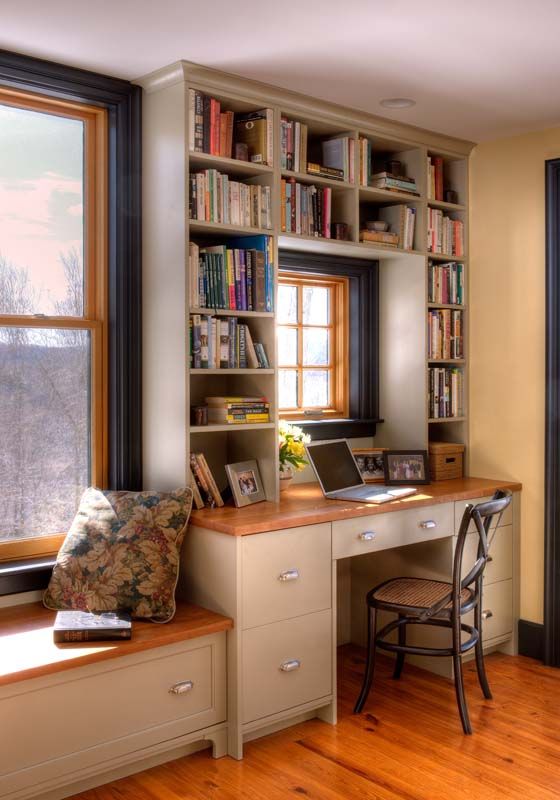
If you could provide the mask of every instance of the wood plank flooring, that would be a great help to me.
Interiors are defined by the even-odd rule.
[[[401,681],[391,680],[391,661],[379,659],[374,687],[363,714],[354,717],[351,709],[358,692],[364,665],[364,651],[349,645],[339,652],[339,724],[334,727],[315,719],[246,745],[245,758],[241,763],[228,758],[213,760],[207,750],[75,796],[75,800],[232,800],[247,798],[267,800],[301,796],[315,800],[463,800],[557,800],[560,795],[560,672],[530,659],[497,654],[487,657],[487,669],[495,700],[485,702],[478,686],[474,664],[466,665],[466,684],[474,736],[462,735],[451,682],[406,664]]]

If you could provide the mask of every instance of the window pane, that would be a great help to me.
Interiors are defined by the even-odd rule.
[[[84,125],[82,121],[0,104],[0,314],[42,314],[81,316],[83,312],[84,184]]]
[[[329,365],[329,330],[325,328],[303,328],[303,365]]]
[[[298,329],[279,327],[277,332],[278,346],[278,361],[279,365],[285,365],[296,366],[298,355]]]
[[[277,321],[280,323],[297,323],[297,315],[298,311],[297,304],[297,287],[284,284],[278,285],[278,300]]]
[[[296,370],[279,370],[279,408],[296,408],[298,404],[297,401],[297,381],[298,379]]]
[[[18,328],[1,327],[0,335],[0,540],[59,533],[67,530],[77,509],[81,494],[90,481],[90,335],[89,331]]]
[[[324,325],[329,324],[329,310],[330,290],[324,287],[303,287],[303,324]]]
[[[312,370],[306,370],[303,374],[303,407],[329,407],[329,373],[326,371]]]

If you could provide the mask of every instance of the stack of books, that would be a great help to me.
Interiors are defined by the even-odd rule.
[[[443,166],[443,160],[441,157],[429,156],[427,158],[428,180],[428,199],[443,201],[444,197]]]
[[[386,206],[378,208],[378,219],[389,224],[391,232],[398,235],[398,246],[405,250],[409,250],[413,249],[416,217],[417,209],[403,204],[397,205]]]
[[[249,326],[244,323],[240,323],[237,317],[223,317],[219,318],[209,315],[192,314],[189,320],[189,339],[190,367],[197,369],[230,369],[234,368],[247,369],[269,368],[270,366],[263,344],[253,340]]]
[[[428,315],[428,359],[451,360],[463,358],[463,313],[459,310],[444,309],[442,310],[429,310]]]
[[[305,171],[307,162],[307,147],[308,129],[306,124],[293,120],[282,117],[280,125],[280,165],[281,169],[299,172]]]
[[[359,182],[361,186],[369,187],[372,173],[372,149],[370,140],[365,137],[360,136],[358,141],[359,157]]]
[[[444,215],[442,211],[437,209],[428,208],[428,219],[427,246],[428,252],[446,254],[459,257],[464,257],[464,225],[462,221],[452,219]]]
[[[208,424],[226,424],[230,425],[247,424],[257,424],[270,422],[270,404],[265,397],[233,396],[217,397],[213,396],[204,398],[208,408]]]
[[[332,189],[328,187],[317,187],[313,185],[303,185],[291,178],[281,181],[281,228],[282,232],[288,232],[323,238],[331,238],[331,223]]]
[[[355,179],[354,172],[354,156],[355,142],[353,138],[348,136],[341,136],[321,141],[322,165],[342,171],[344,181],[353,183]]]
[[[202,308],[267,312],[273,311],[274,283],[273,245],[271,238],[263,235],[234,239],[225,244],[201,248],[193,242],[189,242],[189,300],[191,309]]]
[[[430,261],[428,267],[428,302],[434,303],[460,305],[464,304],[464,264],[457,262],[452,262],[440,264]]]
[[[360,242],[369,242],[380,243],[392,247],[399,247],[399,234],[388,231],[375,231],[366,229],[360,230]]]
[[[199,509],[206,506],[213,507],[222,507],[224,503],[216,482],[203,453],[191,453],[190,458],[190,485],[193,490],[193,497],[195,505]]]
[[[325,166],[324,165],[312,162],[307,162],[307,173],[315,176],[327,178],[334,180],[344,180],[344,175],[343,170]]]
[[[272,228],[271,193],[271,186],[252,185],[231,180],[229,176],[213,169],[209,169],[189,174],[189,215],[191,220],[196,220],[268,229]]]
[[[464,413],[463,408],[463,371],[457,368],[439,367],[429,369],[429,419],[462,417]]]
[[[418,195],[415,179],[404,176],[400,176],[384,171],[372,175],[370,181],[369,185],[375,188],[396,192],[396,193],[403,192]]]

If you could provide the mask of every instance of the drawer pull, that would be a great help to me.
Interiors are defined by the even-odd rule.
[[[192,690],[194,685],[192,681],[188,680],[179,682],[174,685],[169,689],[169,693],[175,694],[177,695],[182,694],[188,692]]]
[[[493,617],[493,611],[489,609],[485,609],[487,610],[483,610],[481,615],[483,620],[485,620]]]
[[[297,659],[293,659],[285,662],[280,665],[280,670],[286,672],[291,672],[297,670],[301,667],[301,662]]]
[[[374,531],[366,531],[359,534],[358,538],[363,541],[371,541],[375,539],[376,535]]]
[[[294,568],[295,569],[290,569],[283,572],[278,576],[278,580],[283,582],[297,580],[300,576],[298,569]]]
[[[490,554],[487,558],[487,563],[489,563],[493,562],[493,558]]]
[[[431,529],[437,527],[437,523],[433,520],[424,520],[419,523],[419,527],[420,527],[424,529]]]

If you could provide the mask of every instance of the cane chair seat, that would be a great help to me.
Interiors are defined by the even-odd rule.
[[[367,599],[386,606],[393,605],[400,608],[413,609],[428,609],[442,601],[448,595],[450,600],[441,610],[450,609],[452,604],[451,598],[452,584],[448,582],[426,579],[401,577],[386,582],[375,588]],[[465,587],[461,592],[461,604],[464,605],[473,599],[473,592]]]

